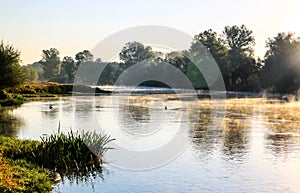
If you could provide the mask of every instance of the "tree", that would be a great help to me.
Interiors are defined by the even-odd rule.
[[[13,46],[6,44],[2,40],[0,43],[0,89],[6,88],[9,87],[13,87],[21,84],[25,81],[25,77],[20,65],[20,52],[17,50],[13,48]]]
[[[251,30],[248,30],[246,26],[244,25],[239,26],[233,25],[235,26],[226,26],[224,29],[223,34],[225,38],[225,42],[232,52],[234,52],[242,55],[244,54],[250,56],[254,55],[253,54],[253,47],[255,44],[255,39]]]
[[[27,81],[34,81],[38,80],[38,73],[36,69],[31,65],[26,65],[28,66],[22,66],[23,74],[24,72]]]
[[[180,69],[185,75],[187,72],[188,65],[190,61],[186,56],[184,56],[183,52],[176,51],[172,51],[174,52],[171,52],[167,54],[166,55],[165,61],[172,65],[178,69]]]
[[[258,72],[256,62],[253,55],[254,51],[253,47],[255,44],[255,40],[251,30],[248,30],[245,25],[238,26],[234,25],[235,26],[225,26],[223,33],[225,45],[228,48],[229,64],[228,68],[231,69],[228,75],[228,82],[227,89],[231,90],[246,91],[250,91],[257,90],[259,85]]]
[[[38,75],[38,80],[42,81],[45,80],[44,75],[43,65],[38,62],[35,62],[32,64],[29,65],[31,66],[37,71]]]
[[[81,63],[86,62],[92,62],[93,60],[93,55],[89,50],[85,50],[81,52],[80,52],[75,55],[75,59],[77,60],[77,65],[78,67]]]
[[[296,38],[292,33],[280,33],[275,37],[268,40],[266,46],[268,50],[267,51],[265,57],[263,69],[261,73],[263,82],[263,87],[271,91],[283,93],[289,93],[294,92],[300,88],[300,66],[299,68],[300,60],[300,55],[299,57],[300,49],[300,38]]]
[[[59,55],[59,51],[55,48],[50,48],[50,50],[43,50],[42,58],[43,59],[38,62],[41,64],[42,64],[44,72],[44,78],[48,80],[51,79],[56,78],[59,76],[61,67],[61,63]]]
[[[65,80],[64,81],[64,82],[71,83],[75,80],[74,79],[77,69],[77,66],[73,58],[68,56],[65,56],[63,59],[62,63],[61,74],[61,79]]]
[[[210,57],[206,55],[208,51],[214,59],[218,66],[222,74],[225,85],[228,89],[229,85],[229,77],[230,67],[228,57],[228,51],[229,51],[225,44],[225,42],[222,38],[218,36],[216,32],[212,31],[212,29],[209,29],[195,36],[194,35],[194,40],[189,51],[191,57],[195,58],[198,60],[202,59],[205,57]]]
[[[155,54],[150,46],[146,46],[146,48],[142,43],[136,42],[127,42],[119,54],[120,59],[125,63],[125,68],[126,68],[132,65],[143,61],[147,61],[152,60],[155,58]]]

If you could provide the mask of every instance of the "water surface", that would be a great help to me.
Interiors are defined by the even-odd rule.
[[[190,138],[192,142],[179,157],[164,166],[144,171],[130,171],[114,167],[112,163],[105,164],[103,173],[84,180],[74,180],[66,179],[55,187],[54,192],[300,192],[300,186],[300,129],[300,103],[275,103],[262,99],[231,99],[226,101],[226,109],[214,109],[211,100],[198,100],[198,106],[182,106],[182,102],[174,95],[145,95],[143,96],[114,96],[118,98],[107,96],[91,96],[65,97],[55,100],[31,101],[18,108],[6,108],[1,111],[0,126],[0,133],[9,136],[14,136],[21,138],[39,140],[41,136],[56,132],[59,124],[62,131],[74,130],[78,129],[93,130],[93,125],[97,124],[94,118],[107,128],[120,127],[124,129],[122,134],[130,137],[134,140],[144,135],[151,135],[156,132],[161,132],[161,140],[168,140],[168,137],[173,135],[173,129],[178,125],[184,125],[184,131]],[[214,125],[215,120],[222,120],[222,125]],[[55,108],[49,109],[50,103]],[[118,124],[112,124],[113,120]]]

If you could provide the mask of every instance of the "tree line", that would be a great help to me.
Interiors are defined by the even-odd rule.
[[[95,59],[92,53],[87,49],[76,54],[74,58],[70,56],[66,56],[61,59],[59,51],[54,48],[42,51],[42,59],[32,64],[20,67],[18,66],[20,53],[2,42],[0,46],[1,78],[1,83],[6,81],[8,86],[15,84],[16,79],[7,79],[7,73],[11,71],[5,68],[5,64],[10,63],[12,68],[21,81],[27,80],[32,81],[53,81],[63,83],[73,83],[78,67],[82,64],[88,63],[95,66],[106,66],[98,81],[98,84],[107,85],[113,85],[122,73],[126,73],[126,69],[135,64],[146,61],[143,72],[146,72],[149,66],[159,63],[166,63],[171,64],[187,76],[195,88],[204,89],[209,88],[204,77],[192,61],[202,60],[209,55],[213,57],[221,72],[225,85],[227,91],[246,91],[255,92],[264,91],[280,93],[295,93],[300,87],[300,38],[291,33],[278,33],[277,37],[269,38],[266,42],[266,52],[263,58],[255,58],[254,51],[255,39],[252,32],[244,25],[239,26],[235,25],[225,27],[220,35],[211,29],[202,32],[194,36],[194,40],[188,50],[166,53],[154,51],[150,46],[146,46],[139,42],[127,42],[119,54],[120,62],[104,62],[99,58]],[[164,86],[163,83],[155,82],[151,82],[147,85],[154,86]],[[10,60],[4,55],[11,55]]]

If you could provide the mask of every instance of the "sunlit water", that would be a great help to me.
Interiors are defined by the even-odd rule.
[[[79,129],[92,130],[94,125],[101,125],[107,129],[120,126],[125,131],[115,136],[126,135],[135,139],[145,135],[154,135],[154,133],[161,132],[161,140],[169,140],[168,137],[173,135],[173,128],[179,125],[184,126],[185,131],[191,139],[191,144],[174,160],[160,167],[148,170],[138,171],[130,171],[114,167],[113,163],[105,164],[103,173],[87,180],[71,181],[67,179],[57,185],[53,192],[206,192],[300,192],[300,103],[272,104],[262,99],[250,99],[228,100],[226,109],[213,109],[211,102],[207,100],[201,100],[197,102],[198,106],[192,105],[182,106],[182,102],[171,95],[150,95],[146,96],[134,96],[130,97],[124,96],[97,96],[65,97],[54,100],[47,99],[42,101],[34,101],[26,103],[22,107],[14,109],[5,109],[1,112],[0,125],[0,133],[9,136],[14,136],[22,138],[39,140],[41,136],[57,132],[59,124],[62,131],[66,131]],[[222,121],[222,125],[215,125],[214,117]],[[48,108],[51,103],[54,109]]]

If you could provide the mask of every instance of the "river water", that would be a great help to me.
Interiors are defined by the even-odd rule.
[[[175,95],[154,95],[120,96],[87,96],[65,97],[53,99],[46,99],[28,102],[18,108],[3,108],[0,114],[0,134],[26,139],[40,140],[41,137],[57,132],[60,124],[60,130],[64,132],[71,130],[92,130],[102,128],[101,132],[109,133],[115,139],[115,143],[120,147],[138,152],[145,150],[154,151],[167,144],[178,132],[189,139],[186,146],[173,152],[174,156],[169,160],[159,160],[158,164],[151,167],[139,163],[131,165],[127,162],[135,163],[138,159],[116,161],[108,157],[102,173],[83,179],[65,179],[54,187],[53,192],[176,192],[300,192],[300,102],[278,103],[264,99],[231,99],[218,101],[216,106],[212,101],[203,99],[195,101],[182,100]],[[52,105],[52,110],[48,107]],[[171,152],[163,152],[167,154]]]

